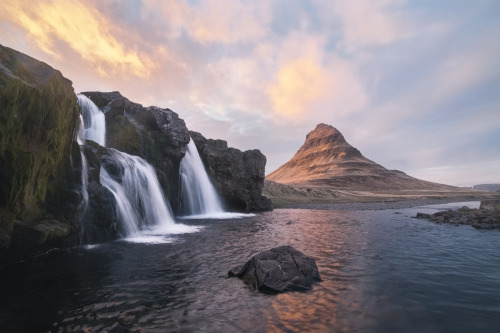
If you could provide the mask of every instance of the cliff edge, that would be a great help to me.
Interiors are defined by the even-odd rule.
[[[62,222],[51,223],[46,221],[53,221],[53,216],[63,216],[67,198],[66,176],[68,172],[70,151],[73,137],[79,114],[76,96],[72,87],[72,82],[64,77],[61,73],[44,63],[0,44],[0,252],[11,245],[11,236],[15,230],[27,229],[31,230],[36,241],[44,242],[53,236],[69,233],[70,226]],[[60,231],[51,229],[50,225],[57,225],[61,227]]]

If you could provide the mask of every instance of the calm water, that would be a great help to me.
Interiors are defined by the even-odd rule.
[[[435,213],[435,207],[380,210],[302,210],[282,209],[242,219],[186,221],[182,223],[205,227],[201,231],[189,234],[171,235],[167,244],[145,244],[116,241],[88,249],[82,248],[53,252],[0,270],[0,331],[5,332],[89,331],[186,332],[307,332],[498,332],[500,328],[500,231],[480,231],[467,226],[436,225],[424,220],[413,219],[417,212]],[[291,245],[316,259],[323,280],[307,292],[267,295],[251,292],[240,279],[226,277],[228,269],[247,260],[259,251],[286,244]]]

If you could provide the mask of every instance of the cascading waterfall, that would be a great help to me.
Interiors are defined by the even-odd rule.
[[[187,215],[199,215],[208,217],[220,215],[225,212],[220,199],[215,189],[208,176],[193,140],[191,139],[187,146],[187,150],[185,155],[181,162],[180,167],[181,195],[182,211]]]
[[[106,129],[105,118],[104,114],[89,98],[79,93],[76,98],[81,110],[80,119],[80,126],[77,141],[80,146],[84,145],[86,140],[91,140],[102,146],[105,146]],[[79,206],[78,212],[80,219],[84,219],[88,208],[89,198],[87,187],[88,187],[88,164],[82,149],[80,151],[82,164],[81,168],[82,173],[81,177],[82,191],[82,201]],[[82,234],[86,233],[82,224]]]
[[[117,205],[117,211],[125,229],[127,236],[132,236],[137,235],[140,230],[158,228],[167,231],[169,226],[175,223],[172,217],[172,213],[162,191],[155,172],[151,165],[138,156],[133,156],[113,149],[111,156],[114,162],[121,166],[123,170],[121,174],[114,178],[110,174],[105,168],[101,168],[100,179],[101,183],[113,194]]]
[[[101,166],[100,175],[100,183],[109,190],[115,199],[117,215],[127,238],[140,238],[147,242],[155,242],[150,238],[143,238],[143,234],[155,235],[161,233],[179,233],[195,231],[199,229],[175,223],[170,207],[164,196],[153,167],[140,157],[127,154],[110,148],[109,163],[119,166],[120,172],[107,170],[105,166]],[[85,140],[91,140],[105,147],[106,127],[104,113],[87,97],[80,94],[77,99],[81,109],[82,118],[78,141],[81,146]],[[82,189],[85,205],[88,205],[88,194],[87,190],[88,166],[82,151],[82,185]]]
[[[104,147],[105,147],[106,130],[105,115],[87,96],[80,94],[76,97],[78,97],[78,103],[80,107],[81,111],[81,115],[83,119],[83,127],[80,131],[79,136],[81,140],[91,140],[95,142]]]

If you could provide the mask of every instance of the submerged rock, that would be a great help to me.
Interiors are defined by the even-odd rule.
[[[228,272],[229,277],[236,276],[243,279],[255,290],[267,293],[273,293],[289,291],[304,291],[310,288],[313,283],[321,280],[314,258],[308,256],[290,246],[280,246],[267,251],[264,251],[251,258],[246,264],[234,268]]]

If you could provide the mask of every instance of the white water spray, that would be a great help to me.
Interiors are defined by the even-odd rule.
[[[126,237],[132,241],[152,243],[160,243],[167,239],[161,235],[167,233],[182,233],[196,231],[200,228],[176,224],[168,202],[164,196],[153,167],[140,157],[127,154],[111,148],[109,157],[113,164],[119,166],[119,171],[114,173],[102,166],[100,172],[100,183],[108,189],[115,199],[117,214]],[[106,127],[104,113],[88,98],[83,95],[78,95],[78,102],[82,111],[82,125],[78,137],[78,142],[81,146],[85,140],[91,140],[105,147]],[[88,165],[82,152],[82,186],[86,187],[82,190],[84,199],[88,206],[88,194],[87,189]]]
[[[78,103],[80,107],[83,120],[83,132],[80,131],[79,136],[79,140],[91,140],[97,143],[102,146],[105,146],[106,130],[105,115],[87,96],[80,94],[76,97],[78,97]]]
[[[122,167],[122,174],[114,176],[119,179],[117,180],[110,176],[109,171],[102,167],[100,177],[101,182],[113,195],[117,203],[117,210],[126,232],[127,236],[136,236],[140,230],[156,228],[167,230],[169,226],[175,223],[172,217],[172,213],[168,204],[163,194],[155,172],[151,165],[138,156],[134,156],[115,150],[110,150],[112,153],[111,157],[118,166]]]
[[[203,215],[205,216],[216,215],[224,212],[221,201],[215,189],[208,176],[193,140],[191,139],[187,146],[186,154],[182,160],[180,166],[181,192],[181,201],[184,206],[184,211],[189,215]]]

